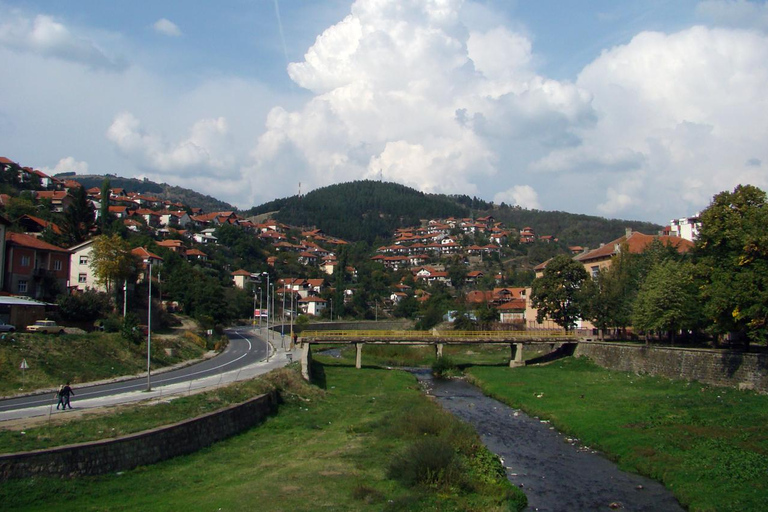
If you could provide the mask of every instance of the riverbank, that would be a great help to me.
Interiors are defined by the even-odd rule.
[[[197,453],[119,474],[68,480],[39,478],[5,482],[0,490],[4,510],[254,510],[413,510],[472,510],[497,511],[518,510],[525,505],[525,497],[506,480],[500,461],[484,448],[474,431],[443,411],[422,394],[412,375],[401,372],[317,364],[315,370],[322,385],[311,394],[294,386],[285,387],[279,412],[260,426]],[[294,368],[292,378],[300,379]]]
[[[604,370],[585,359],[568,358],[549,365],[511,369],[498,367],[473,367],[466,369],[470,380],[481,387],[485,393],[529,414],[548,421],[560,431],[588,446],[598,449],[616,461],[622,469],[644,474],[664,483],[685,507],[693,511],[763,511],[768,500],[768,429],[768,397],[751,392]]]

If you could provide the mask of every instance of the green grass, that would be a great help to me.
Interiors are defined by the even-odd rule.
[[[37,334],[17,334],[0,339],[0,395],[9,395],[24,391],[56,387],[68,381],[74,384],[139,373],[146,370],[146,342],[136,345],[125,340],[119,334],[96,332],[82,335],[68,334],[58,336]],[[206,351],[190,339],[181,336],[168,338],[152,338],[152,367],[161,367],[199,357]],[[23,374],[19,366],[25,359],[29,368]],[[168,355],[165,349],[172,349],[172,355]]]
[[[408,367],[431,366],[435,363],[435,348],[431,346],[399,346],[366,344],[362,350],[362,362],[364,366],[393,367]],[[481,365],[508,366],[511,354],[511,350],[509,344],[478,344],[474,345],[444,345],[443,355],[449,358],[456,366]],[[350,345],[340,345],[334,348],[341,348],[341,356],[338,360],[354,366],[356,354],[354,346]],[[543,353],[532,347],[526,347],[524,355],[528,359],[539,356]],[[312,349],[318,352],[324,349]]]
[[[726,388],[711,387],[694,382],[675,381],[605,370],[584,359],[568,358],[546,366],[521,368],[513,370],[490,367],[475,367],[468,370],[469,375],[486,393],[536,416],[548,419],[560,430],[609,455],[623,468],[645,474],[663,482],[691,511],[763,511],[768,499],[768,396]]]
[[[5,510],[110,510],[196,511],[281,510],[397,510],[484,511],[521,510],[526,498],[508,482],[498,459],[487,452],[472,429],[441,410],[422,394],[413,376],[403,372],[353,368],[315,362],[314,368],[326,386],[324,391],[293,386],[289,377],[282,377],[286,402],[280,406],[280,412],[258,427],[194,454],[119,474],[65,480],[41,478],[4,482],[0,488],[0,502]],[[406,479],[400,476],[407,472],[414,477]]]

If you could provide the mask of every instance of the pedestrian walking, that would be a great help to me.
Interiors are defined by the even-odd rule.
[[[75,394],[68,382],[61,390],[60,393],[63,398],[63,405],[62,409],[66,409],[68,405],[70,410],[72,408],[70,402],[70,395],[74,396]]]
[[[64,385],[60,385],[55,395],[55,396],[58,400],[57,407],[57,411],[60,407],[64,408],[65,407],[64,402],[64,396],[62,392],[63,388],[64,390]]]

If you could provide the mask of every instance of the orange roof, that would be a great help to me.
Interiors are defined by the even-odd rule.
[[[143,247],[137,247],[132,250],[130,254],[137,256],[143,260],[150,259],[154,259],[158,260],[163,261],[163,258],[149,251]]]
[[[687,252],[694,247],[693,242],[679,237],[663,235],[647,235],[637,232],[633,232],[627,237],[626,235],[619,238],[585,254],[578,255],[574,259],[582,263],[598,259],[609,258],[618,252],[617,247],[626,244],[630,253],[637,254],[641,253],[655,240],[659,240],[662,244],[674,247],[678,252],[683,253]]]
[[[6,232],[6,242],[21,246],[39,250],[43,250],[67,253],[71,252],[70,251],[45,242],[33,236],[23,234],[10,232]]]

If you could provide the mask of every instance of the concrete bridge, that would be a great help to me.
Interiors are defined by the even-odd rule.
[[[510,367],[521,366],[525,364],[523,353],[525,345],[548,346],[551,353],[568,344],[576,344],[579,340],[578,334],[557,330],[507,331],[438,331],[434,329],[430,331],[360,330],[341,330],[303,331],[299,341],[302,348],[301,365],[303,378],[311,381],[311,371],[312,345],[354,345],[356,349],[356,368],[362,368],[362,350],[364,345],[369,345],[419,346],[430,345],[435,347],[436,358],[442,357],[444,346],[449,345],[501,344],[510,346]]]

